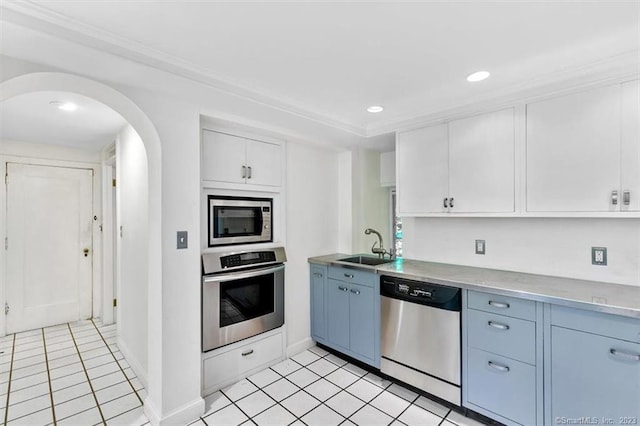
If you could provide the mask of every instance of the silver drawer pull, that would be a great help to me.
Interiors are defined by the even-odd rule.
[[[611,203],[612,205],[616,205],[618,204],[619,194],[618,196],[618,191],[615,190],[611,192]]]
[[[627,206],[630,205],[630,191],[628,190],[624,190],[623,193],[623,204]]]
[[[246,178],[246,167],[244,164],[242,167],[242,173],[241,177],[244,178]]]
[[[319,273],[314,273],[313,275],[318,278],[322,278],[323,276],[323,274]]]
[[[510,370],[511,369],[507,366],[506,366],[489,361],[488,364],[488,366],[498,371],[503,372],[509,372]]]
[[[491,327],[501,330],[509,330],[509,325],[499,323],[492,321],[488,321],[488,325]]]
[[[448,198],[444,198],[443,201],[443,207],[446,208],[448,207]]]
[[[614,349],[610,349],[610,354],[616,357],[627,360],[636,361],[640,361],[640,355]]]
[[[511,306],[507,303],[502,302],[498,302],[490,300],[488,303],[490,306],[501,309],[507,309]]]
[[[355,275],[351,274],[344,273],[344,277],[351,279],[355,278],[354,277],[354,276]]]
[[[348,288],[340,286],[337,288],[342,291],[347,292],[348,290]]]
[[[359,295],[360,293],[360,291],[358,290],[352,290],[354,289],[350,290],[351,292],[352,293],[356,295]]]
[[[246,356],[253,354],[254,350],[252,349],[245,351],[241,354],[243,357]]]

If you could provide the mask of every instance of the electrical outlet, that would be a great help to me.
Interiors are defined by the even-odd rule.
[[[591,255],[592,261],[592,265],[605,266],[607,265],[607,248],[605,247],[592,247]]]
[[[188,248],[188,232],[186,231],[177,231],[177,249],[184,249]]]
[[[477,254],[484,255],[486,247],[485,240],[475,240],[475,253]]]

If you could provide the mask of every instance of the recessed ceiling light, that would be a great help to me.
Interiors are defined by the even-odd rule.
[[[367,108],[367,111],[371,113],[378,113],[383,111],[385,109],[381,106],[377,105],[374,105]]]
[[[484,80],[490,76],[490,73],[487,71],[479,71],[469,75],[467,78],[467,81],[472,82],[476,82]]]
[[[51,101],[50,104],[61,110],[70,112],[74,111],[78,109],[77,105],[71,102],[53,101]]]

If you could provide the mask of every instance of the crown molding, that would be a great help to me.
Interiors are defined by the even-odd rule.
[[[0,8],[0,20],[9,22],[93,48],[203,84],[230,95],[260,104],[362,137],[366,136],[364,127],[343,121],[326,113],[315,111],[292,100],[265,93],[246,87],[239,83],[220,78],[209,71],[187,61],[90,25],[78,21],[53,11],[30,0],[25,0],[18,2],[3,2]]]

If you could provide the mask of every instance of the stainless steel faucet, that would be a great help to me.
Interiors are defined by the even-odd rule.
[[[379,247],[376,247],[376,242],[374,241],[371,249],[372,253],[377,254],[380,258],[384,258],[384,254],[388,254],[391,259],[393,255],[393,249],[387,251],[383,246],[383,240],[382,236],[379,232],[372,228],[368,228],[363,232],[367,235],[370,235],[372,233],[376,234],[378,238],[379,242]]]

